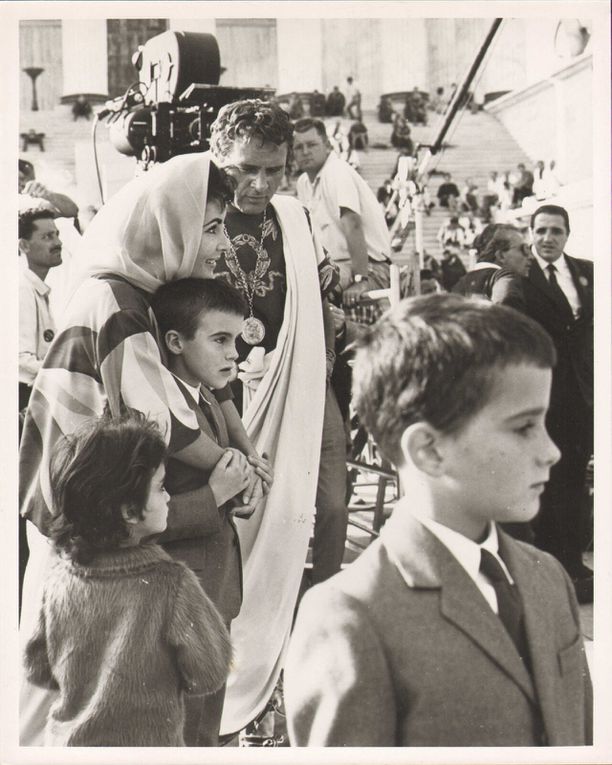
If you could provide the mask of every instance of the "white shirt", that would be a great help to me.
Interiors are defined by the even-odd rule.
[[[573,280],[572,275],[564,255],[561,255],[553,264],[556,270],[556,276],[558,284],[571,306],[574,318],[578,318],[581,310],[581,304],[578,292]],[[537,252],[535,246],[532,246],[532,252],[536,261],[542,270],[547,281],[550,281],[548,268],[549,262],[540,257]]]
[[[49,304],[50,287],[33,272],[29,269],[26,257],[20,254],[19,283],[19,382],[32,385],[37,374],[42,365],[43,361],[56,330]]]
[[[482,547],[492,554],[500,564],[510,583],[514,583],[512,578],[505,564],[498,555],[498,538],[495,523],[490,523],[488,536],[480,545],[467,537],[421,514],[417,510],[413,510],[414,515],[451,553],[472,579],[495,613],[498,614],[498,606],[496,592],[489,579],[480,572],[481,552]]]
[[[196,404],[200,401],[201,384],[194,386],[188,383],[173,372],[172,371],[172,375],[185,387],[192,397]]]
[[[358,88],[357,84],[354,80],[351,84],[347,83],[346,87],[347,97],[347,103],[351,103],[355,98],[361,94]]]
[[[322,244],[333,261],[350,261],[351,257],[341,224],[340,209],[347,208],[360,216],[365,238],[368,256],[371,260],[384,261],[390,256],[390,240],[382,209],[370,187],[356,171],[331,151],[312,184],[305,172],[297,180],[297,197],[309,209],[314,226],[320,234]]]

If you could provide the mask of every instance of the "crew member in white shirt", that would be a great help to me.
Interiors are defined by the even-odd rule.
[[[309,209],[313,223],[329,256],[340,269],[340,285],[343,290],[343,305],[348,308],[356,306],[363,292],[374,289],[383,289],[389,287],[390,239],[383,213],[374,193],[361,176],[335,154],[328,139],[324,123],[318,119],[304,118],[295,124],[293,152],[299,168],[304,171],[297,181],[297,194],[300,201]]]

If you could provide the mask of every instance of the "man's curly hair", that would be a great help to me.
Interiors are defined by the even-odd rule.
[[[269,142],[279,146],[284,143],[291,149],[293,141],[293,126],[287,114],[277,105],[271,102],[258,99],[244,99],[226,105],[220,109],[218,116],[211,126],[211,135],[210,144],[213,155],[218,158],[226,157],[230,153],[232,146],[236,140],[249,140],[254,137],[258,137],[262,143]]]

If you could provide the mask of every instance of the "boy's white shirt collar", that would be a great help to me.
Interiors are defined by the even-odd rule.
[[[478,544],[462,534],[428,517],[417,509],[413,509],[412,512],[415,518],[423,525],[444,545],[472,579],[495,613],[498,613],[497,597],[494,589],[490,582],[480,571],[481,549],[485,549],[492,554],[500,564],[510,583],[515,584],[509,571],[503,560],[499,557],[497,528],[494,522],[490,522],[488,535],[482,543]]]
[[[182,385],[186,388],[196,403],[199,403],[202,386],[201,384],[194,386],[188,383],[179,376],[173,372],[171,373],[176,379],[180,381]]]
[[[510,582],[514,582],[505,564],[499,555],[498,549],[499,547],[497,530],[495,523],[490,522],[488,535],[482,543],[475,542],[464,535],[428,517],[417,509],[412,509],[413,515],[438,538],[460,563],[474,581],[479,573],[482,547],[493,554],[500,563]]]

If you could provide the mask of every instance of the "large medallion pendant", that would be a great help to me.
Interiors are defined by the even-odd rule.
[[[255,346],[259,344],[264,339],[265,333],[265,326],[261,321],[252,315],[245,319],[241,334],[243,339],[247,344]]]

